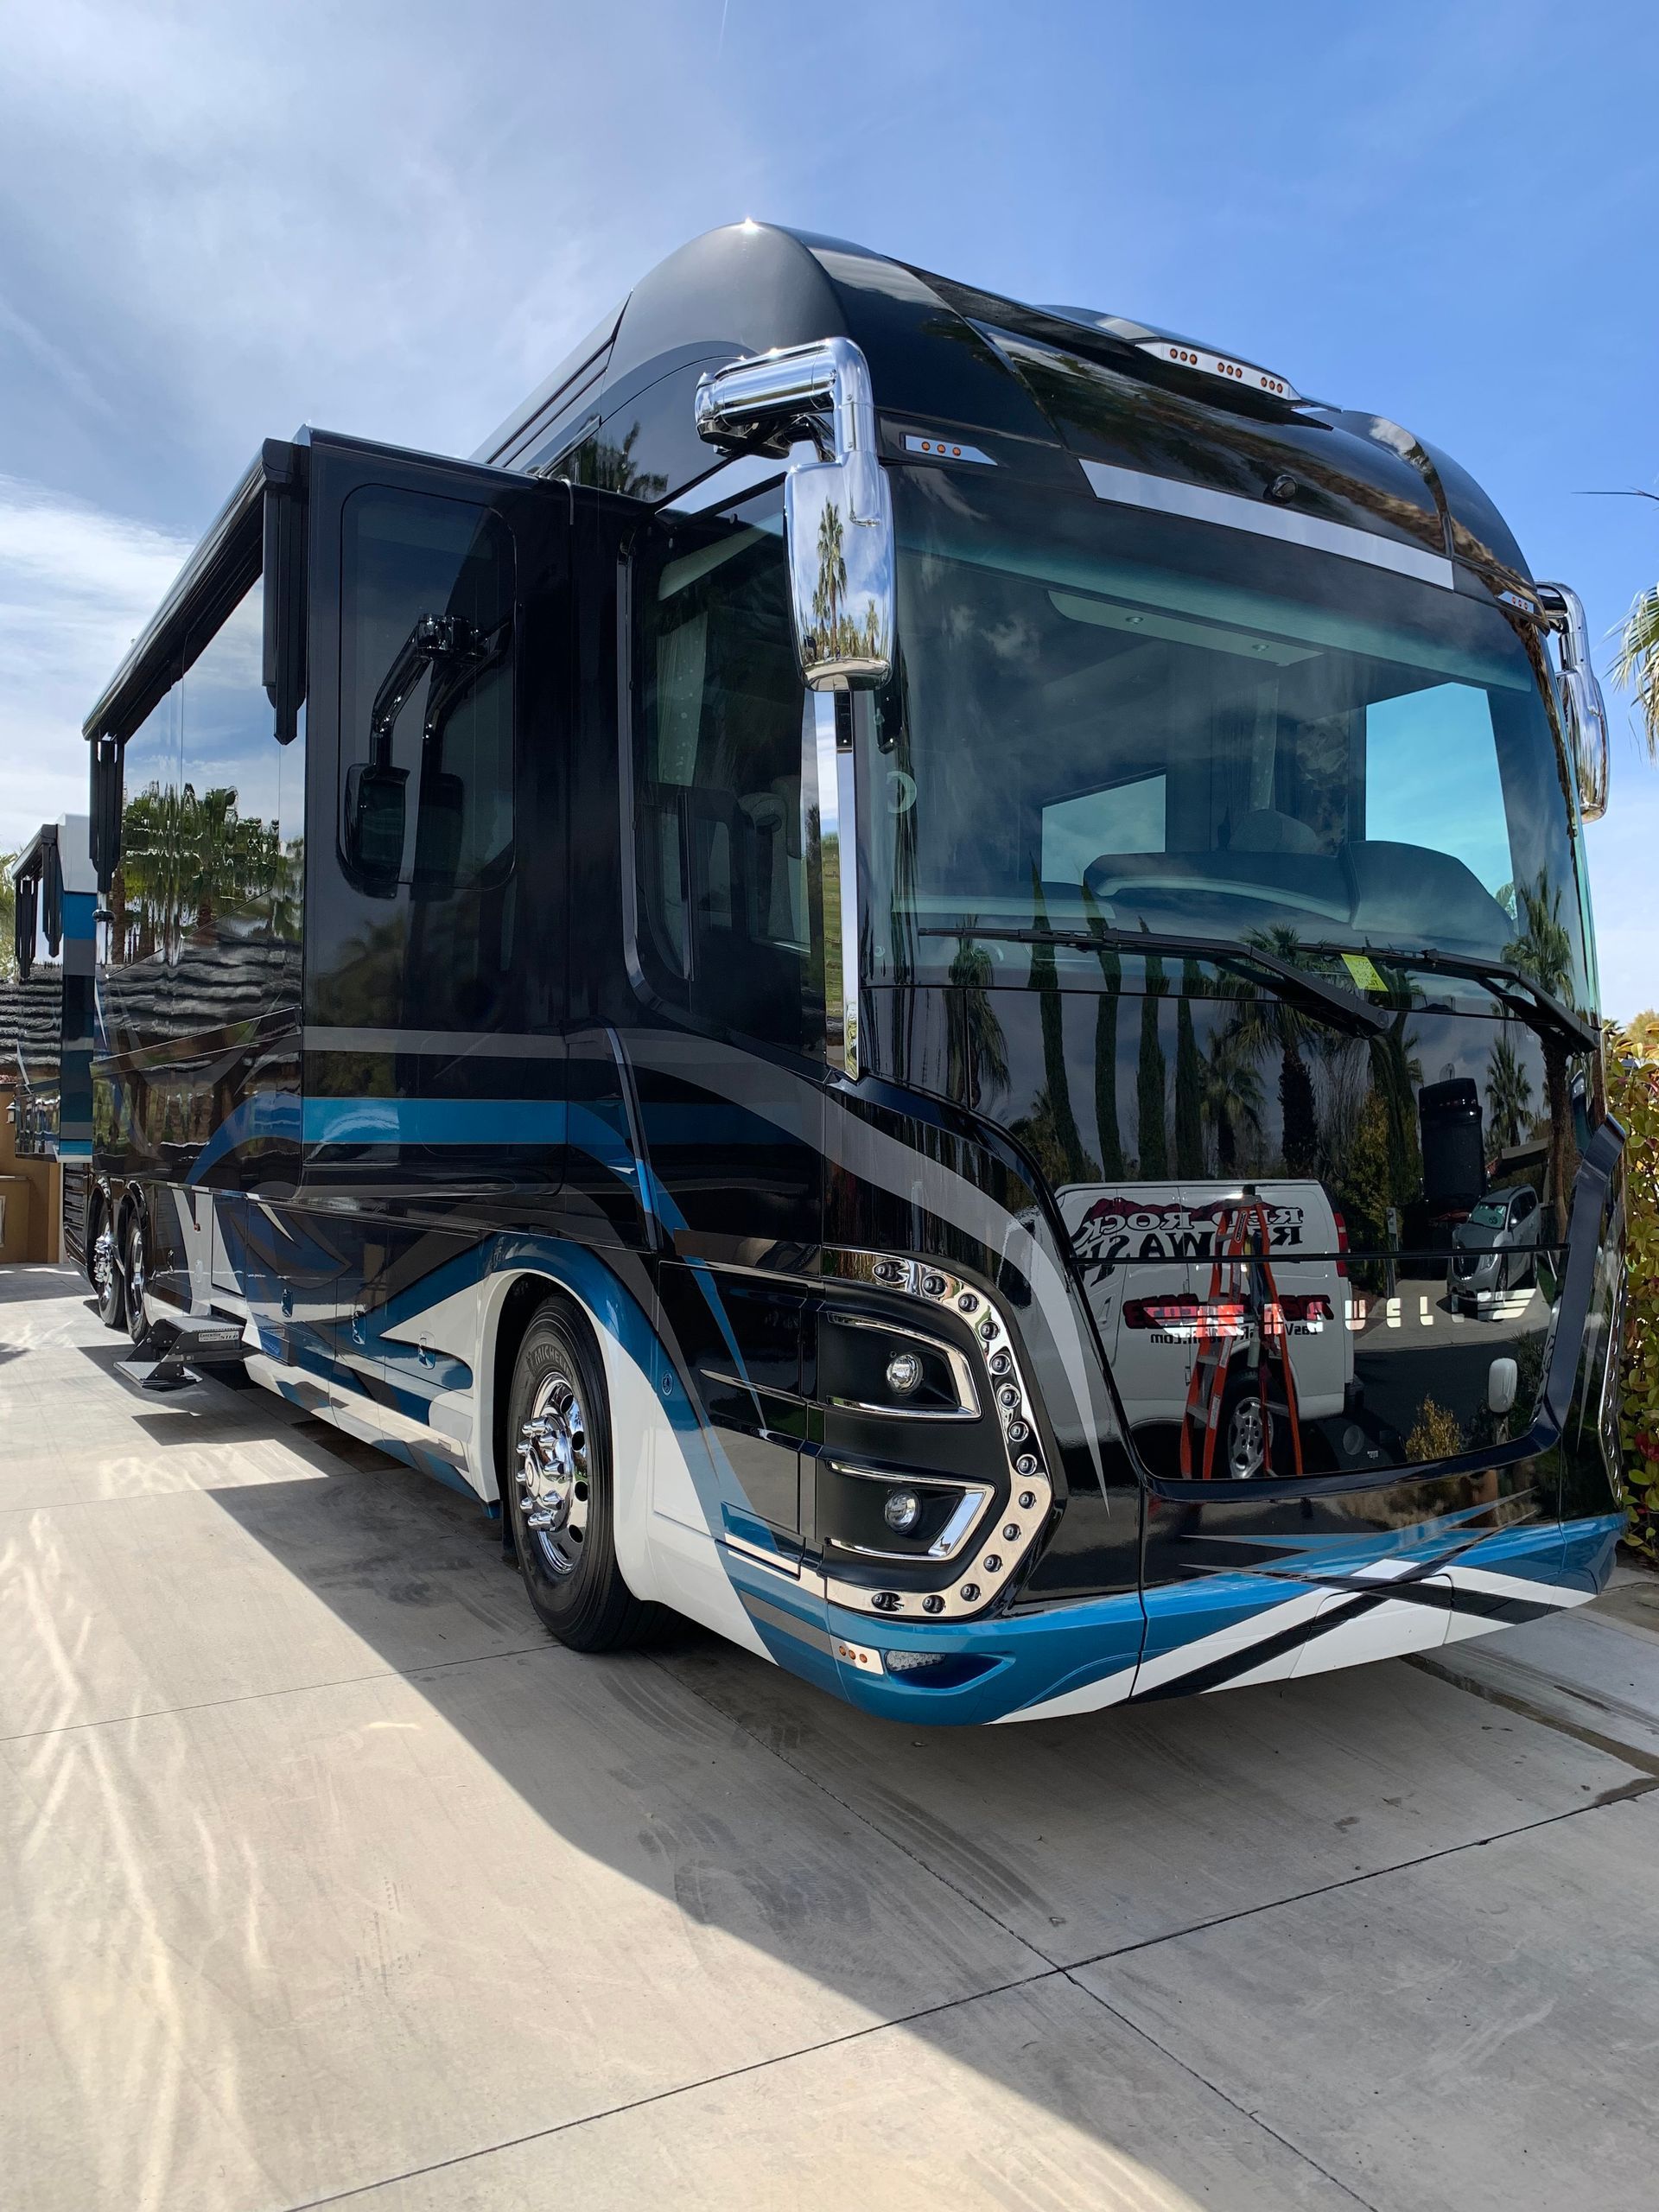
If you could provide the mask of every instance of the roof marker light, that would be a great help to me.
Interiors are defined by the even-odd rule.
[[[1138,340],[1136,349],[1156,359],[1210,375],[1229,383],[1260,392],[1293,404],[1305,404],[1300,394],[1284,378],[1250,364],[1241,362],[1184,342],[1158,338]]]

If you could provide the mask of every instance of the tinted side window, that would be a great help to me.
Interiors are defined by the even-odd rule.
[[[813,981],[812,781],[802,773],[812,734],[792,639],[783,550],[777,519],[765,516],[759,524],[696,518],[664,527],[637,568],[634,596],[639,711],[636,757],[636,875],[641,949],[658,987],[701,1021],[798,1050],[814,1050],[823,1039],[822,980]]]
[[[177,841],[173,819],[177,806],[180,776],[180,686],[175,685],[127,740],[123,751],[123,805],[120,859],[111,886],[108,960],[112,966],[130,967],[164,959],[175,930],[178,899],[175,859]]]
[[[180,983],[193,1000],[199,1026],[206,1027],[297,997],[302,887],[303,738],[279,747],[262,672],[263,586],[257,581],[191,663],[183,679]]]
[[[124,746],[121,856],[111,881],[105,954],[96,986],[105,1049],[117,1055],[152,1047],[168,1035],[175,981],[169,957],[178,940],[181,907],[180,830],[180,687],[175,684]],[[153,1103],[148,1084],[139,1083],[127,1102],[128,1135],[142,1152],[153,1142]]]
[[[418,1025],[435,1029],[488,1028],[506,1023],[517,933],[515,851],[515,548],[509,526],[486,507],[422,493],[367,486],[348,496],[342,511],[339,846],[346,875],[359,893],[359,925],[330,982],[327,1020],[373,1026]],[[378,794],[372,849],[363,843],[365,778]]]

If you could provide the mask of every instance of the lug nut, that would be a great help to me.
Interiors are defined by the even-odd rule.
[[[1020,1530],[1019,1524],[1013,1522],[1005,1525],[1002,1531],[1003,1541],[1010,1544],[1016,1542],[1020,1537]]]
[[[944,1610],[944,1599],[938,1594],[931,1594],[923,1599],[923,1611],[930,1614],[937,1614]]]
[[[959,1594],[963,1602],[972,1604],[979,1599],[981,1593],[978,1586],[973,1583],[969,1583],[962,1586]]]
[[[1036,1501],[1035,1493],[1030,1491],[1025,1491],[1019,1495],[1018,1503],[1021,1510],[1029,1511],[1034,1507]]]
[[[1000,1554],[991,1554],[987,1555],[983,1562],[985,1572],[993,1574],[1000,1573],[1002,1562]]]
[[[1028,1453],[1021,1456],[1016,1462],[1016,1470],[1021,1476],[1030,1476],[1035,1474],[1038,1470],[1038,1461],[1034,1456]]]

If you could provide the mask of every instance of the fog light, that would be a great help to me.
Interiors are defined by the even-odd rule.
[[[921,1500],[916,1491],[900,1489],[890,1491],[884,1503],[884,1516],[888,1526],[896,1533],[908,1533],[917,1526],[922,1512]]]
[[[910,1673],[940,1664],[954,1655],[908,1649],[887,1650],[884,1655],[887,1669],[891,1674]]]
[[[913,1352],[899,1351],[891,1356],[886,1369],[886,1382],[890,1390],[899,1396],[908,1395],[918,1388],[923,1378],[923,1365],[920,1357]]]

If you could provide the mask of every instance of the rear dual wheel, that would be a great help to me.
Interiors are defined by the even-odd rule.
[[[137,1205],[129,1212],[124,1229],[122,1242],[122,1272],[124,1281],[125,1319],[129,1335],[135,1346],[142,1344],[149,1328],[144,1312],[144,1294],[148,1280],[147,1248],[142,1209]]]
[[[608,1398],[601,1365],[587,1327],[562,1300],[550,1299],[533,1315],[518,1351],[509,1402],[509,1462],[504,1488],[516,1555],[531,1605],[551,1635],[572,1649],[588,1652],[616,1649],[642,1640],[661,1620],[661,1608],[636,1599],[620,1573],[614,1541],[614,1464]]]

